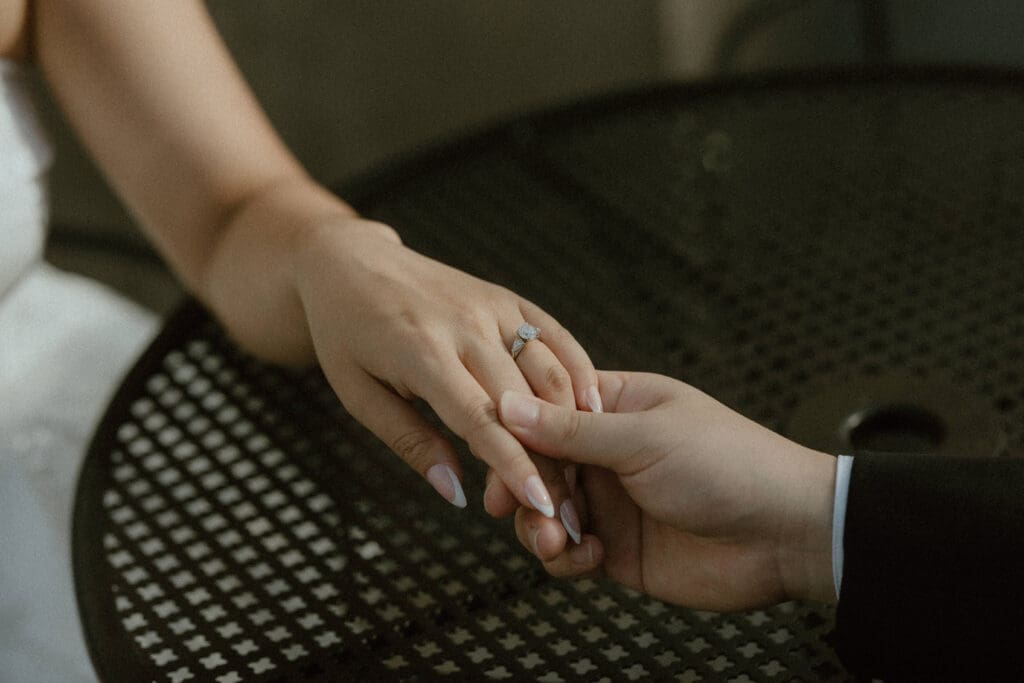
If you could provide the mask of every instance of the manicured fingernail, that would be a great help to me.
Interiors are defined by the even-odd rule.
[[[560,505],[559,512],[561,521],[566,531],[573,540],[576,545],[580,544],[581,539],[580,524],[578,515],[573,504],[570,500],[566,500]]]
[[[551,498],[544,484],[537,475],[532,475],[526,480],[525,487],[525,493],[527,498],[536,510],[540,512],[549,518],[554,518],[554,509]]]
[[[603,413],[603,404],[597,385],[586,388],[585,395],[587,404],[591,412],[596,413]]]
[[[488,499],[489,492],[491,487],[491,479],[487,478],[485,489],[483,495],[483,499],[486,507],[486,502]]]
[[[539,403],[523,394],[512,391],[505,391],[500,399],[502,418],[508,423],[522,427],[530,427],[536,424],[539,418]]]
[[[574,564],[587,566],[593,564],[593,554],[592,543],[588,541],[586,544],[575,545],[569,549],[569,554],[570,558]]]
[[[539,552],[537,544],[537,540],[539,535],[540,529],[538,528],[533,528],[529,533],[529,539],[532,551],[535,555],[539,556]]]
[[[441,496],[457,507],[465,508],[467,504],[465,493],[457,476],[452,468],[443,464],[436,464],[429,469],[426,475],[427,480]]]

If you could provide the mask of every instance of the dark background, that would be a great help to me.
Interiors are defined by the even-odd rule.
[[[715,79],[737,73],[882,63],[928,63],[1024,65],[1024,5],[1013,0],[988,0],[968,3],[938,0],[590,0],[457,0],[342,2],[327,0],[266,1],[214,0],[207,4],[237,61],[280,133],[315,177],[334,187],[391,159],[509,117],[595,95],[667,80]],[[92,166],[44,94],[44,104],[58,151],[51,182],[53,211],[47,258],[58,265],[103,280],[157,311],[169,310],[181,293]]]

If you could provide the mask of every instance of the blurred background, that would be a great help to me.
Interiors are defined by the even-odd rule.
[[[208,7],[246,77],[281,134],[314,176],[333,187],[392,159],[519,114],[602,94],[669,80],[716,79],[739,73],[886,63],[982,64],[1017,67],[1024,65],[1024,4],[1013,0],[749,0],[425,0],[340,1],[336,0],[209,0]],[[51,101],[44,104],[58,151],[52,178],[53,214],[47,258],[57,265],[104,281],[160,313],[171,309],[181,293],[73,138]]]

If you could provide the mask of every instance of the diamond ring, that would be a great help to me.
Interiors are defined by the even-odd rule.
[[[524,322],[516,331],[516,337],[512,343],[510,349],[511,354],[514,360],[515,360],[528,342],[539,338],[540,334],[540,329]]]

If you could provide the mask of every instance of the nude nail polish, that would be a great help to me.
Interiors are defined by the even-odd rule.
[[[452,468],[443,464],[436,464],[427,471],[426,477],[428,481],[441,496],[457,507],[465,508],[467,504],[465,493],[457,476]]]
[[[547,489],[541,480],[538,475],[532,475],[525,481],[525,495],[534,508],[549,518],[554,518],[554,509],[552,501]]]
[[[589,386],[585,392],[585,396],[587,404],[591,412],[596,413],[603,413],[603,403],[597,386]]]
[[[576,545],[580,544],[581,540],[581,535],[579,518],[573,504],[570,500],[565,500],[560,506],[559,513],[563,526]]]

